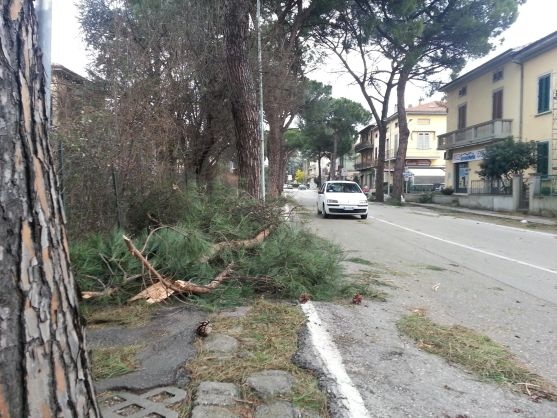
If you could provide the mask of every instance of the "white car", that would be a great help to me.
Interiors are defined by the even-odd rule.
[[[368,215],[368,201],[366,196],[357,183],[350,181],[326,181],[320,188],[318,192],[317,203],[317,213],[322,214],[325,219],[332,215],[360,215],[362,219],[366,219]]]

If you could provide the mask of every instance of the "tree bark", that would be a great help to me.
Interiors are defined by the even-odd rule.
[[[261,197],[261,160],[260,156],[261,150],[256,95],[248,53],[249,15],[250,0],[225,0],[224,30],[227,66],[232,109],[236,135],[236,145],[238,156],[239,185],[255,198]]]
[[[267,144],[267,152],[269,163],[269,187],[268,194],[272,197],[279,197],[282,191],[285,178],[284,177],[285,172],[284,143],[282,136],[283,134],[280,128],[281,124],[278,117],[271,111],[267,111],[267,115],[269,126],[269,132]]]
[[[337,157],[338,139],[338,135],[335,131],[335,133],[333,133],[333,151],[331,156],[330,169],[330,179],[332,180],[336,180],[337,178],[337,172],[336,161]]]
[[[399,141],[395,166],[394,173],[392,198],[400,203],[403,190],[403,173],[405,166],[406,157],[409,134],[405,104],[405,89],[409,76],[408,72],[402,69],[397,87],[397,107],[399,131]]]
[[[378,127],[379,134],[378,145],[378,154],[376,164],[376,177],[375,181],[376,195],[376,201],[380,202],[384,202],[384,178],[385,156],[386,134],[386,123],[377,123]]]
[[[100,417],[96,403],[83,329],[79,316],[76,287],[69,263],[69,251],[64,225],[63,210],[54,172],[52,156],[48,145],[45,103],[45,81],[37,43],[37,25],[31,0],[11,1],[3,0],[0,30],[0,124],[0,156],[2,163],[0,184],[0,285],[0,417]]]

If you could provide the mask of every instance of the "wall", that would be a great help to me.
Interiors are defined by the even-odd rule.
[[[529,213],[537,215],[548,216],[557,216],[557,197],[550,197],[540,196],[538,197],[530,197],[529,208],[530,206]]]
[[[492,120],[492,95],[494,91],[503,88],[503,119],[513,119],[513,135],[518,136],[519,128],[518,123],[520,116],[520,66],[513,63],[507,63],[503,69],[503,79],[493,82],[493,70],[475,79],[459,85],[447,93],[448,106],[449,110],[447,122],[447,132],[456,131],[458,124],[458,107],[463,104],[467,104],[467,115],[466,126],[470,126],[485,122]],[[459,97],[458,92],[463,86],[467,86],[467,92],[465,96]]]
[[[524,63],[524,103],[523,108],[524,138],[528,140],[546,140],[551,138],[552,118],[551,112],[537,115],[537,88],[538,77],[550,73],[552,74],[551,81],[551,90],[555,91],[556,86],[555,81],[555,73],[557,70],[557,49],[553,49],[543,54],[533,58]]]

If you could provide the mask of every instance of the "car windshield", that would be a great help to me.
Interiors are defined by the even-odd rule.
[[[357,184],[353,183],[328,183],[327,186],[326,192],[339,193],[361,193],[361,191]]]

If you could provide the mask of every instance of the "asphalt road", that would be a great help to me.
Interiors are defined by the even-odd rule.
[[[315,303],[316,310],[339,350],[351,380],[359,392],[371,416],[384,417],[417,416],[440,416],[497,417],[502,416],[557,417],[557,405],[550,402],[535,403],[527,397],[514,394],[496,385],[482,382],[468,373],[416,348],[414,343],[399,334],[394,323],[401,317],[415,309],[424,310],[431,319],[439,323],[463,325],[489,336],[504,345],[531,369],[557,385],[557,235],[498,225],[438,213],[424,208],[400,207],[371,203],[368,220],[360,220],[355,217],[322,219],[315,212],[316,191],[295,191],[288,193],[311,212],[308,228],[337,243],[349,252],[348,257],[358,257],[370,261],[375,273],[380,272],[380,279],[396,285],[396,289],[386,288],[389,297],[386,303],[369,301],[359,306]],[[361,264],[347,263],[348,273],[371,268]],[[337,416],[351,416],[339,406]]]

